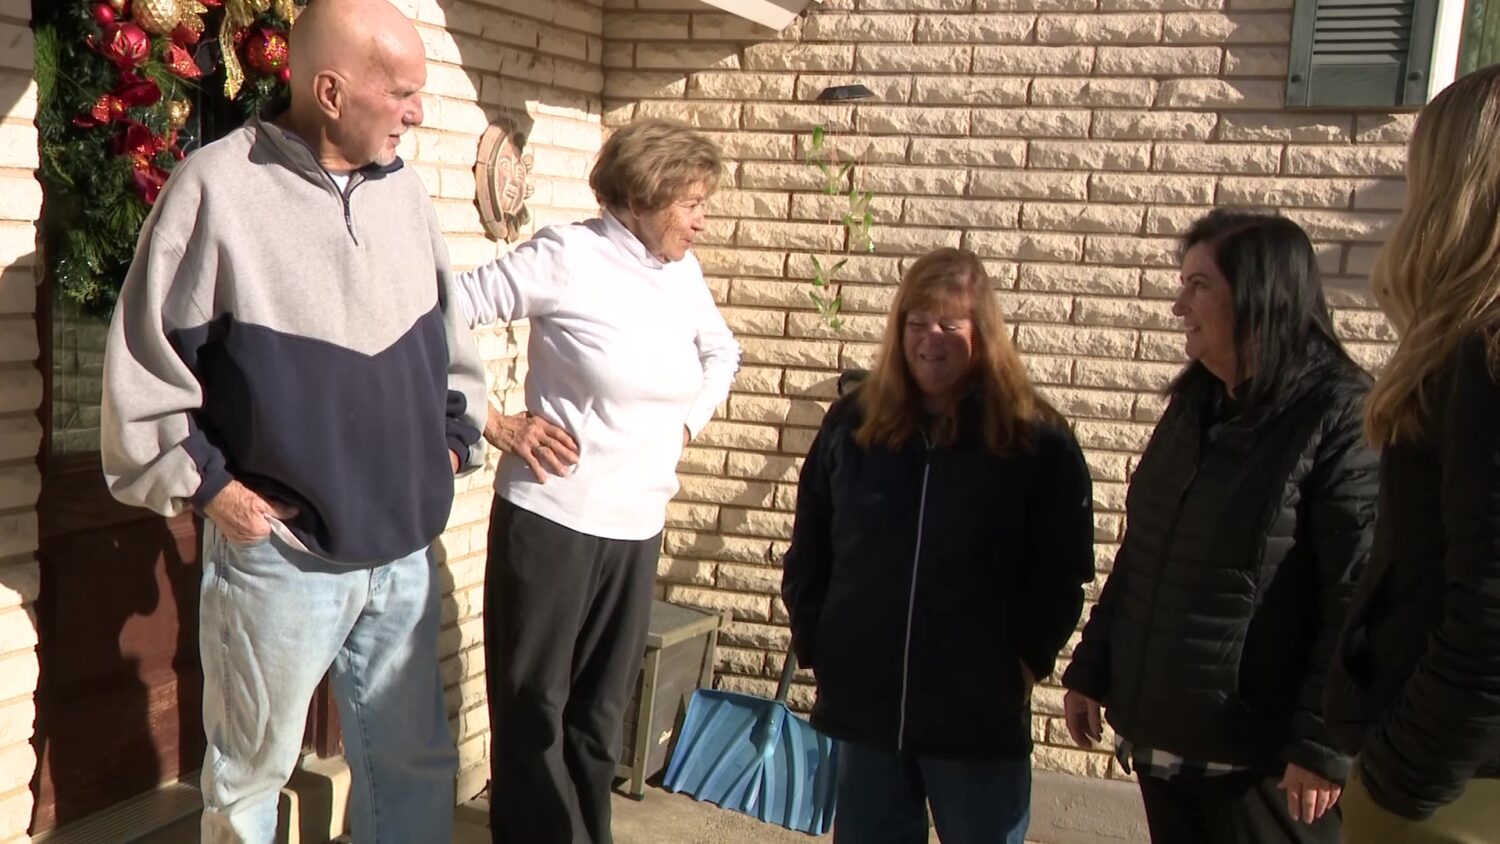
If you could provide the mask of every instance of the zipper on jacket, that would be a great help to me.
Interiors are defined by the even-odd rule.
[[[925,515],[925,505],[933,446],[924,430],[922,434],[925,450],[921,491],[919,502],[915,547],[904,646],[901,696],[897,743],[898,753],[903,749],[906,723],[911,640],[916,592]]]
[[[350,172],[346,187],[341,188],[338,183],[325,167],[323,171],[329,182],[335,189],[340,198],[343,216],[347,231],[356,246],[360,245],[354,228],[350,201],[350,197],[354,188],[366,180],[357,172]]]

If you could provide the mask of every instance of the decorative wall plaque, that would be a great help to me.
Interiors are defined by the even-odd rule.
[[[519,238],[520,231],[531,218],[524,202],[534,193],[535,186],[528,181],[534,158],[524,151],[526,135],[516,130],[514,120],[501,116],[486,131],[480,141],[475,169],[477,188],[477,203],[486,233],[491,239],[511,242]]]

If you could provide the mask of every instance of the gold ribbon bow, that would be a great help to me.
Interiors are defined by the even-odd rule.
[[[220,42],[225,70],[224,92],[229,99],[236,98],[245,80],[244,70],[240,63],[234,40],[236,35],[251,25],[262,14],[274,7],[277,15],[286,21],[289,26],[294,23],[299,10],[292,0],[224,0],[224,15],[220,29]]]

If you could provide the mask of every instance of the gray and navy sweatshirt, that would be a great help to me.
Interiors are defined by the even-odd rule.
[[[146,221],[112,321],[106,352],[102,414],[102,460],[108,486],[116,499],[170,516],[207,503],[234,478],[259,494],[298,507],[298,516],[271,526],[282,539],[335,562],[365,564],[394,559],[426,546],[443,531],[452,505],[451,450],[469,470],[482,463],[481,433],[486,409],[484,373],[463,314],[455,302],[446,248],[425,187],[401,162],[357,170],[342,190],[303,143],[267,120],[256,119],[184,160],[168,182]]]

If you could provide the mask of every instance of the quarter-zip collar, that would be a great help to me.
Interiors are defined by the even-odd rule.
[[[354,190],[366,181],[385,177],[402,169],[405,163],[398,157],[386,166],[373,162],[350,173],[348,183],[341,189],[328,170],[321,165],[310,146],[298,136],[273,122],[286,108],[274,104],[248,121],[255,134],[256,146],[270,151],[283,166],[334,195],[339,200],[346,229],[355,244],[360,244],[350,199]]]
[[[665,266],[664,262],[650,252],[643,242],[612,213],[606,208],[600,213],[604,223],[604,236],[649,269],[659,269]]]
[[[318,161],[311,147],[300,137],[276,124],[275,120],[287,109],[283,101],[271,105],[258,114],[250,118],[249,123],[256,135],[256,143],[272,151],[284,166],[312,182],[326,188],[336,194],[340,193],[327,171]],[[373,162],[351,172],[350,186],[356,182],[356,175],[361,180],[386,176],[404,168],[404,161],[398,156],[388,166]]]

